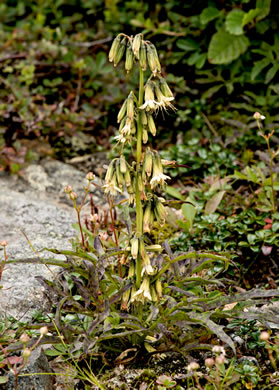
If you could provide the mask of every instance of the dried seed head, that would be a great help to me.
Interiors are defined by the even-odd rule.
[[[132,45],[133,52],[136,58],[139,59],[139,51],[141,46],[142,38],[142,34],[138,34],[134,37]]]
[[[120,45],[117,49],[116,53],[114,57],[114,66],[116,67],[122,58],[125,52],[126,48],[126,39],[125,37],[121,40]]]
[[[139,56],[139,62],[141,67],[143,71],[145,71],[147,66],[147,62],[146,47],[143,41],[142,42],[140,47]]]
[[[118,52],[118,50],[120,46],[121,39],[121,35],[119,34],[114,40],[111,47],[109,54],[109,61],[112,62],[113,62],[117,52]]]
[[[132,44],[128,44],[128,47],[126,51],[126,58],[125,65],[125,69],[127,72],[128,73],[130,72],[133,66],[134,62],[134,56],[133,51],[131,45]]]

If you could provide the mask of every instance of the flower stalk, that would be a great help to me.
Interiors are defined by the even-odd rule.
[[[157,302],[162,295],[162,286],[158,275],[159,271],[154,264],[153,257],[163,249],[157,243],[153,244],[150,236],[154,223],[158,223],[162,227],[165,222],[167,214],[161,194],[169,177],[163,173],[163,165],[159,153],[143,145],[147,144],[150,136],[156,136],[156,127],[153,116],[160,110],[175,109],[171,102],[174,98],[172,93],[166,81],[161,74],[161,66],[157,50],[151,42],[145,41],[142,34],[137,34],[134,38],[121,33],[115,39],[109,53],[109,61],[117,66],[123,57],[126,73],[132,72],[134,65],[138,66],[139,82],[138,93],[131,91],[121,107],[117,117],[119,129],[115,139],[120,147],[121,156],[111,161],[106,174],[104,189],[107,194],[114,197],[126,190],[129,196],[129,204],[136,208],[136,222],[125,248],[125,259],[122,263],[124,268],[128,266],[127,278],[134,283],[133,287],[124,294],[122,301],[122,310],[129,310],[129,306],[133,303],[135,312],[141,317],[143,304],[147,302]],[[135,146],[135,160],[129,163],[122,153],[123,147],[127,145]],[[145,78],[145,72],[148,72],[148,78]]]

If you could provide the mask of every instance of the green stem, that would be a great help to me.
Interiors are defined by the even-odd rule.
[[[141,236],[143,232],[143,211],[138,183],[138,180],[136,183],[136,232],[138,236]],[[137,122],[137,149],[136,160],[137,158],[136,175],[138,175],[140,168],[141,157],[142,153],[142,124],[141,120],[140,115],[138,115]],[[139,65],[139,87],[138,108],[143,104],[144,82],[144,72]],[[141,283],[141,258],[139,254],[136,263],[136,287],[139,288]]]

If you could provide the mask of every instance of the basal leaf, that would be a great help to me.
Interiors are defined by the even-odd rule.
[[[187,203],[186,205],[186,203],[182,205],[182,212],[184,216],[187,220],[189,223],[191,229],[193,224],[193,223],[196,213],[196,208],[191,204]]]
[[[220,203],[221,202],[226,191],[220,191],[218,192],[212,196],[212,198],[207,201],[205,208],[205,214],[208,215],[215,212],[217,209]]]
[[[227,32],[234,35],[242,35],[243,33],[243,19],[245,15],[244,11],[240,9],[235,9],[228,13],[228,14],[226,18],[225,25]]]
[[[214,7],[208,7],[204,9],[200,15],[200,20],[201,24],[205,24],[204,25],[208,23],[216,18],[220,15],[221,15],[221,11]]]
[[[221,29],[216,33],[212,37],[209,46],[208,55],[208,59],[210,63],[217,64],[227,64],[238,58],[242,54],[247,50],[249,44],[249,40],[243,35],[233,35]]]

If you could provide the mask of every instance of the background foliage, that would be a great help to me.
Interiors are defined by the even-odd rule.
[[[270,0],[218,1],[203,0],[182,2],[178,0],[166,1],[155,4],[146,1],[88,0],[78,1],[74,0],[18,1],[9,0],[0,5],[0,44],[2,48],[0,59],[0,102],[1,166],[17,172],[24,160],[37,156],[54,153],[62,159],[96,150],[96,145],[107,148],[109,137],[113,134],[117,107],[121,100],[120,96],[133,80],[120,74],[112,77],[112,66],[107,63],[106,57],[112,37],[121,30],[133,35],[141,30],[160,47],[164,48],[161,55],[168,68],[162,71],[168,74],[168,80],[176,89],[178,116],[173,127],[174,117],[170,116],[161,122],[161,142],[164,147],[168,142],[177,143],[177,134],[182,133],[183,140],[192,138],[193,134],[199,139],[212,131],[206,119],[214,122],[213,136],[233,137],[235,143],[244,137],[247,130],[248,117],[257,109],[268,112],[273,122],[277,122],[278,92],[279,87],[277,58],[279,52],[278,15],[275,2]],[[122,77],[121,88],[113,80]],[[173,130],[166,130],[171,122]],[[37,143],[38,138],[46,143]],[[34,153],[30,157],[31,147]]]

